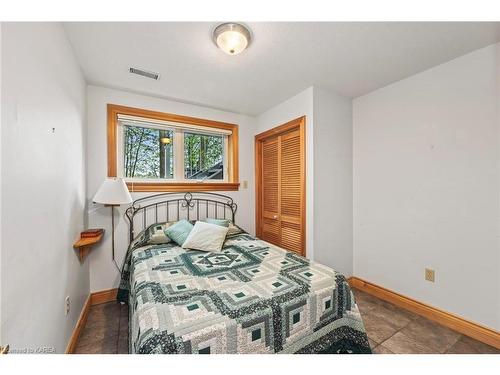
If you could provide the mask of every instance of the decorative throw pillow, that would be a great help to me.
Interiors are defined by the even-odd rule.
[[[185,241],[192,230],[193,226],[189,221],[185,220],[181,220],[170,226],[164,230],[165,233],[168,237],[179,245],[182,246]]]
[[[147,243],[146,238],[146,232],[150,229],[148,228],[143,230],[134,238],[134,239],[129,245],[129,249],[131,249],[136,247],[140,245],[143,245]]]
[[[226,227],[230,228],[229,229],[227,235],[233,235],[243,233],[244,231],[240,228],[234,224],[232,222],[230,219],[220,219],[206,218],[204,221],[208,223],[214,224]]]
[[[200,221],[197,221],[182,247],[184,248],[212,252],[220,252],[224,243],[228,229],[227,227]]]
[[[229,226],[229,229],[227,235],[234,235],[242,233],[244,233],[244,231],[236,225],[231,222]]]
[[[149,244],[165,244],[171,242],[171,240],[165,233],[165,229],[171,226],[173,224],[171,223],[164,223],[162,224],[158,224],[151,227],[149,233],[149,240],[146,242]]]
[[[225,227],[229,227],[229,226],[231,222],[229,219],[222,219],[206,218],[204,221],[207,223],[213,224]]]

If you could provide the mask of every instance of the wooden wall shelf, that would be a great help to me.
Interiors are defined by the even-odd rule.
[[[104,234],[104,232],[95,237],[91,237],[81,238],[76,241],[73,245],[73,248],[78,250],[78,255],[81,263],[88,254],[93,245],[97,244],[102,238]]]

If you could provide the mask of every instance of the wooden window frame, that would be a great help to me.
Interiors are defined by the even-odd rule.
[[[211,129],[222,129],[231,131],[233,133],[228,136],[228,164],[229,178],[227,182],[216,182],[212,181],[206,182],[166,182],[162,181],[146,182],[134,182],[130,181],[126,182],[130,192],[161,192],[194,191],[235,191],[239,190],[239,170],[238,125],[205,119],[148,110],[112,104],[107,104],[107,148],[108,170],[108,177],[117,177],[118,154],[117,135],[118,119],[118,115],[126,115],[173,122],[195,125],[205,127]]]

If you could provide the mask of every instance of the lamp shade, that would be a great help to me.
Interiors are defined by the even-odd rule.
[[[123,179],[115,177],[111,177],[105,179],[98,190],[93,199],[93,203],[98,203],[110,205],[114,205],[127,204],[133,201],[128,189]]]

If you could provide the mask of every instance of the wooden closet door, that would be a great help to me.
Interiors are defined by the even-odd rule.
[[[256,212],[257,236],[266,241],[298,254],[305,255],[305,147],[304,117],[291,122],[256,136]]]
[[[302,172],[300,131],[297,129],[279,136],[280,150],[280,171],[279,175],[280,181],[280,208],[281,246],[284,248],[301,254],[303,250],[302,229],[301,199],[302,193],[301,178]]]
[[[262,186],[262,206],[261,229],[261,233],[260,237],[264,240],[279,246],[281,242],[279,217],[280,215],[280,187],[279,170],[280,162],[279,137],[272,137],[262,142]]]

